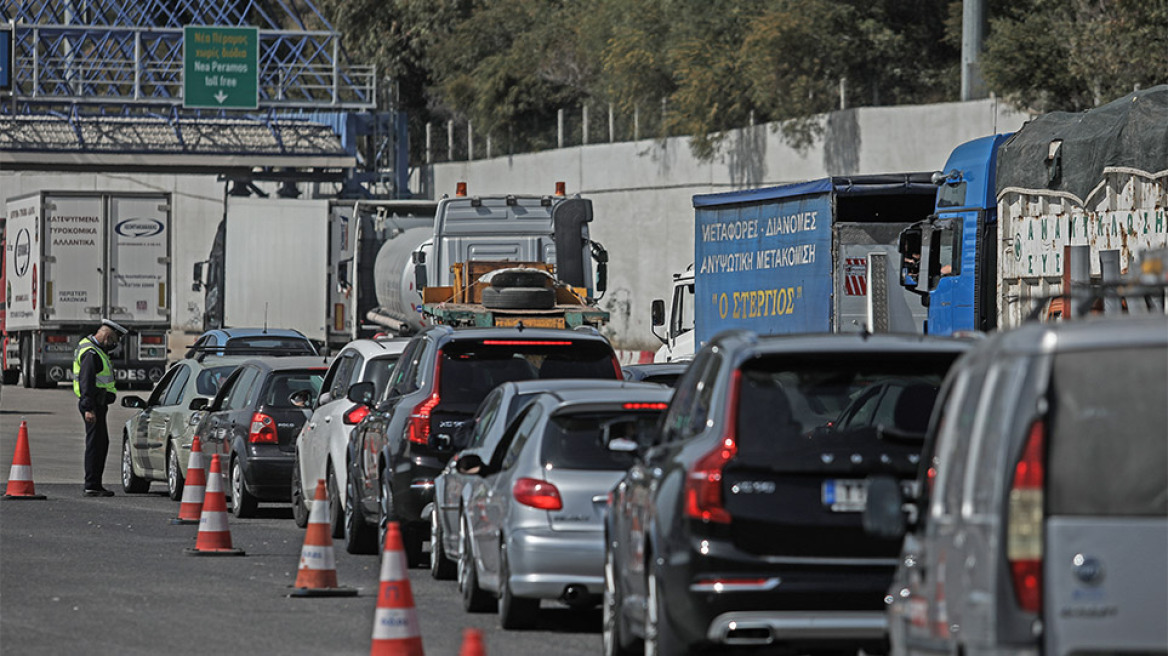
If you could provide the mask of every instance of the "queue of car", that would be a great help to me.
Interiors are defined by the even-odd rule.
[[[304,491],[327,480],[333,533],[354,553],[377,553],[389,521],[402,524],[410,566],[428,564],[434,579],[455,579],[467,612],[498,611],[504,629],[531,627],[544,600],[602,610],[604,654],[752,651],[929,654],[967,652],[1058,654],[1125,651],[1164,654],[1168,641],[1168,370],[1168,318],[1156,316],[1031,325],[982,340],[865,334],[762,337],[742,330],[719,333],[688,364],[620,366],[608,341],[593,331],[433,327],[408,340],[358,340],[327,365],[320,356],[179,362],[146,400],[123,401],[143,410],[126,425],[123,476],[127,491],[140,491],[166,473],[171,498],[177,498],[170,462],[189,453],[190,436],[197,433],[230,458],[232,509],[246,515],[257,500],[292,501],[298,524],[307,516]],[[266,488],[243,469],[253,459],[279,471]],[[209,381],[228,367],[235,369],[217,391]]]

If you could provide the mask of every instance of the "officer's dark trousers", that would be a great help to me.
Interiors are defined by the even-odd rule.
[[[84,464],[85,474],[84,489],[98,489],[102,488],[103,471],[109,448],[109,437],[106,423],[107,409],[104,404],[98,404],[94,411],[97,419],[92,423],[85,423],[85,441]]]

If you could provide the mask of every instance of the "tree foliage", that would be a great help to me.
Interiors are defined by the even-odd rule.
[[[991,88],[1011,101],[1039,112],[1059,110],[1079,111],[1110,101],[1137,88],[1168,82],[1168,2],[1160,0],[1024,0],[1002,8],[1001,13],[992,19],[983,66],[984,74]]]
[[[713,157],[726,131],[755,121],[780,121],[787,140],[797,146],[809,144],[821,128],[816,117],[840,107],[955,101],[960,88],[961,0],[628,0],[321,0],[321,5],[344,35],[348,52],[398,81],[404,107],[423,121],[450,118],[471,121],[477,133],[507,134],[520,147],[544,147],[535,134],[548,134],[558,109],[611,103],[626,115],[636,110],[662,117],[651,136],[689,135],[695,155]],[[987,0],[990,21],[982,69],[993,92],[1033,109],[1081,109],[1168,79],[1168,0]]]

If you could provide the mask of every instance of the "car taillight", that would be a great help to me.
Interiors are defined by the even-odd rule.
[[[513,494],[515,499],[522,504],[539,509],[552,511],[562,509],[563,505],[558,489],[551,483],[542,480],[530,478],[519,478],[513,486]]]
[[[612,362],[616,376],[616,380],[624,380],[624,375],[623,370],[617,357],[614,355],[612,358]]]
[[[409,442],[425,445],[429,443],[431,413],[440,402],[441,368],[443,353],[440,349],[436,358],[433,385],[434,392],[421,403],[415,406],[408,419],[407,434]]]
[[[278,443],[278,437],[274,420],[269,416],[263,413],[256,412],[253,415],[250,426],[248,437],[248,442],[253,444],[270,443]]]
[[[343,423],[347,425],[355,425],[359,423],[369,414],[370,410],[368,406],[360,404],[352,408],[343,415]]]
[[[1015,467],[1014,476],[1010,491],[1007,530],[1007,556],[1010,566],[1015,595],[1020,607],[1025,610],[1037,613],[1041,611],[1042,597],[1043,525],[1044,503],[1044,423],[1041,419],[1035,421],[1032,425],[1020,459]]]
[[[630,402],[622,404],[622,408],[626,410],[664,410],[668,408],[668,404],[663,402]]]
[[[722,488],[722,469],[736,454],[737,407],[741,380],[741,372],[737,370],[733,374],[728,395],[726,428],[717,446],[695,462],[685,481],[685,510],[686,516],[706,522],[729,523],[731,518],[729,512],[725,509]]]

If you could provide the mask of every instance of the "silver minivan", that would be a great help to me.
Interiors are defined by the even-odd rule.
[[[1094,319],[1056,324],[1033,324],[991,337],[961,359],[948,376],[931,421],[920,476],[908,502],[909,526],[895,582],[887,598],[892,648],[895,654],[1042,654],[1046,656],[1113,653],[1168,654],[1168,316],[1142,318]],[[870,482],[866,527],[875,532],[896,535],[904,532],[900,485]]]

